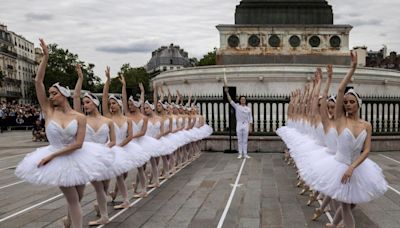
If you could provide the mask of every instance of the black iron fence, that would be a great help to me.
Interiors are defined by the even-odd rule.
[[[287,120],[287,111],[289,100],[288,96],[281,95],[273,96],[260,95],[258,96],[247,96],[248,106],[251,108],[254,122],[252,135],[274,135],[277,128],[286,124]],[[360,117],[365,120],[371,122],[373,129],[373,135],[400,135],[400,97],[368,96],[370,97],[363,97],[363,103],[360,112]],[[197,98],[197,103],[200,104],[200,112],[206,117],[206,121],[214,130],[214,134],[221,135],[227,135],[229,132],[229,112],[231,109],[228,103],[224,102],[222,96],[205,96]],[[232,130],[235,131],[235,121],[233,121]]]

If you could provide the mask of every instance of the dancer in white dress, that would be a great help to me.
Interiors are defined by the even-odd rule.
[[[67,98],[70,97],[70,90],[62,86],[57,83],[49,88],[49,98],[47,98],[43,82],[46,68],[49,57],[49,51],[44,41],[40,38],[40,44],[43,51],[43,57],[38,69],[35,81],[36,94],[47,124],[46,133],[50,145],[45,147],[39,148],[35,151],[27,155],[18,165],[15,172],[17,176],[28,182],[35,184],[57,186],[61,189],[68,203],[68,211],[71,219],[72,227],[77,228],[82,227],[82,212],[80,202],[83,196],[85,184],[100,177],[110,164],[101,153],[103,147],[95,143],[84,142],[86,127],[86,117],[72,109],[69,104]]]
[[[111,159],[111,164],[120,166],[122,164],[114,164],[115,157],[116,155],[115,150],[109,149],[116,145],[114,125],[111,120],[102,116],[98,109],[100,102],[98,98],[93,94],[89,93],[85,93],[82,100],[84,111],[87,115],[87,120],[85,141],[97,143],[104,146],[103,151],[104,155],[103,156]],[[100,216],[99,220],[89,222],[90,226],[102,225],[108,223],[107,196],[110,179],[122,174],[115,171],[111,165],[108,170],[103,170],[103,176],[97,180],[91,182],[95,189],[97,202],[94,206],[98,216]],[[80,97],[83,80],[83,74],[80,66],[78,63],[76,67],[78,75],[78,80],[75,87],[73,99],[73,103],[75,111],[81,112],[81,99]],[[120,150],[117,155],[121,155]]]
[[[141,157],[135,157],[135,155],[141,152],[141,147],[129,144],[133,136],[132,131],[132,122],[128,118],[123,115],[122,110],[123,105],[121,100],[113,95],[109,96],[108,92],[110,84],[110,69],[111,68],[107,67],[105,72],[106,76],[106,81],[103,89],[102,106],[103,115],[109,118],[113,121],[116,138],[116,142],[118,146],[122,147],[127,155],[124,159],[128,162],[129,166],[123,167],[124,173],[118,176],[117,177],[117,182],[118,188],[122,195],[123,199],[123,203],[119,205],[114,206],[115,209],[119,209],[128,208],[130,204],[129,201],[127,188],[124,181],[127,175],[128,171],[132,169],[140,166],[141,161]],[[113,201],[117,195],[117,192],[111,192],[110,195],[112,197]],[[115,157],[120,158],[124,158],[118,156]]]
[[[351,208],[351,204],[366,203],[383,195],[387,190],[387,183],[379,166],[367,157],[371,147],[371,138],[372,128],[370,123],[359,118],[359,110],[363,102],[354,90],[350,90],[345,94],[345,89],[356,69],[357,63],[357,58],[356,54],[351,53],[351,70],[340,83],[337,95],[337,104],[335,116],[335,124],[338,135],[338,146],[335,156],[328,157],[318,162],[318,166],[315,170],[317,172],[314,188],[324,194],[336,200],[341,202],[341,206],[337,209],[332,223],[326,226],[333,227],[340,223],[339,214],[341,214],[345,227],[355,227],[355,223]]]

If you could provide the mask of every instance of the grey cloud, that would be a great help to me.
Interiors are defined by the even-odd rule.
[[[351,20],[346,20],[348,24],[350,24],[354,26],[372,26],[381,25],[382,23],[382,21],[377,19],[349,19]]]
[[[105,52],[110,53],[124,54],[129,53],[147,53],[151,52],[160,46],[158,42],[148,41],[135,41],[137,42],[132,42],[125,44],[119,44],[103,45],[96,48],[97,51]]]
[[[54,15],[45,13],[27,13],[25,16],[26,19],[30,21],[30,20],[41,21],[48,21],[53,19],[54,17]]]

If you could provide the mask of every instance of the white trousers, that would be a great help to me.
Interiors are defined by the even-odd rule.
[[[249,134],[249,123],[237,122],[236,131],[237,131],[238,145],[238,150],[239,154],[243,155],[243,156],[247,155],[248,133]]]

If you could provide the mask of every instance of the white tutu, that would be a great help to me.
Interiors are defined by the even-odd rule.
[[[374,162],[369,159],[368,158],[355,169],[354,170],[349,183],[343,185],[341,182],[343,175],[349,167],[347,164],[337,161],[333,155],[318,162],[315,166],[315,171],[310,179],[312,179],[311,186],[316,190],[332,198],[341,202],[356,204],[365,203],[380,197],[387,191],[387,183],[380,167]]]
[[[177,150],[178,149],[177,144],[173,137],[172,138],[172,134],[169,134],[159,139],[164,146],[163,155],[167,155],[171,154]]]
[[[145,153],[146,153],[152,157],[158,157],[163,155],[164,151],[164,145],[158,140],[152,137],[144,135],[143,137],[133,139],[132,141],[138,143]],[[147,162],[149,160],[148,158]]]
[[[115,158],[111,167],[110,168],[114,171],[115,175],[115,176],[119,176],[123,174],[128,172],[137,166],[136,160],[134,160],[132,154],[122,147],[116,146],[115,146],[110,149],[115,153]]]
[[[78,149],[69,154],[56,157],[47,164],[38,168],[37,166],[42,159],[60,150],[61,149],[50,145],[51,146],[42,147],[26,155],[24,159],[17,166],[15,173],[18,177],[30,183],[41,185],[45,185],[69,187],[79,185],[83,185],[91,181],[98,180],[107,179],[109,175],[113,175],[111,171],[107,171],[112,165],[114,158],[113,154],[106,151],[104,151],[104,146],[96,143],[84,142],[81,149]]]
[[[133,168],[141,167],[142,166],[150,159],[150,155],[144,151],[144,150],[140,145],[140,144],[133,140],[123,147],[123,149],[127,151],[132,160],[133,160],[134,166]]]

